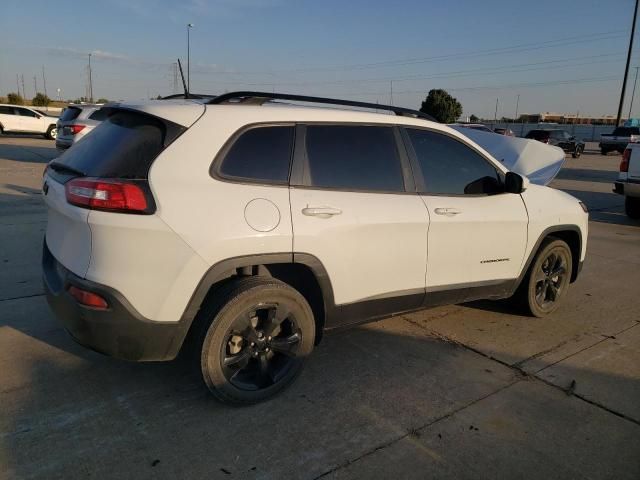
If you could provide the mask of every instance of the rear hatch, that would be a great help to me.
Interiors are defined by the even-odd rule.
[[[148,172],[154,160],[186,127],[152,115],[126,109],[112,108],[107,119],[94,129],[92,134],[56,159],[49,163],[45,172],[43,188],[45,202],[48,208],[48,221],[45,240],[52,255],[69,270],[81,277],[85,276],[91,260],[92,233],[88,220],[91,209],[128,214],[147,215],[155,212],[155,205],[148,182]]]

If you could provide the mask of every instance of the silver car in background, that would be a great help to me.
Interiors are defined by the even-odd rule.
[[[79,141],[98,125],[106,118],[106,112],[101,110],[102,104],[73,104],[64,109],[57,123],[57,129],[56,148],[60,150],[64,150],[70,147],[75,143]]]

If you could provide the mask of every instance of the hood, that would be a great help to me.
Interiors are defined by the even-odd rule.
[[[473,141],[483,148],[510,170],[528,178],[532,184],[546,185],[552,181],[561,169],[565,159],[565,153],[561,148],[552,146],[533,140],[495,134],[467,128],[454,126],[453,128]]]

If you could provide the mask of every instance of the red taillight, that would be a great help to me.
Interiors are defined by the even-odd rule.
[[[620,172],[628,172],[630,156],[631,156],[631,149],[628,148],[624,150],[619,168]]]
[[[107,309],[108,305],[107,301],[99,295],[89,291],[83,290],[74,286],[70,286],[68,289],[69,294],[79,303],[85,306],[98,309]]]
[[[67,127],[70,129],[72,135],[74,135],[78,133],[84,129],[85,127],[85,125],[71,125]]]
[[[149,213],[149,204],[145,192],[141,186],[134,183],[108,179],[92,178],[80,178],[71,180],[65,184],[66,199],[71,204],[82,207],[97,210],[104,210],[136,213]]]

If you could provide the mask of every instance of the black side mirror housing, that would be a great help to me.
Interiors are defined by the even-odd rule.
[[[507,172],[505,178],[505,192],[510,193],[519,194],[523,192],[523,178],[518,174],[514,172]]]

